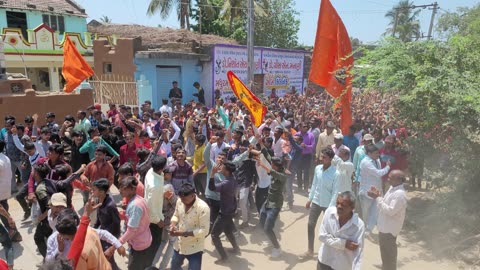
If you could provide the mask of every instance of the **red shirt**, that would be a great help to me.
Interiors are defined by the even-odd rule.
[[[91,182],[93,182],[101,178],[105,178],[108,179],[110,185],[112,185],[114,181],[114,169],[112,165],[108,162],[103,162],[100,164],[97,163],[97,161],[92,161],[87,165],[86,170],[83,175],[87,177],[90,181]]]
[[[126,144],[122,146],[121,145],[119,153],[120,157],[119,162],[119,166],[120,166],[128,162],[132,164],[135,172],[136,165],[138,162],[138,158],[136,152],[137,148],[141,147],[135,144],[131,148]]]

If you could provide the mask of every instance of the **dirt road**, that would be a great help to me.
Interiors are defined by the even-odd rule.
[[[268,257],[271,248],[262,246],[262,241],[267,240],[263,233],[252,226],[242,231],[240,236],[238,237],[242,252],[240,256],[231,257],[226,265],[220,266],[213,263],[216,259],[217,255],[210,240],[207,241],[206,248],[203,258],[203,269],[231,269],[235,270],[258,269],[316,269],[316,260],[301,261],[298,256],[306,251],[308,213],[304,206],[307,198],[296,193],[295,198],[295,205],[292,211],[282,211],[275,227],[276,232],[283,251],[282,256],[278,259],[272,260]],[[421,242],[410,235],[407,239],[401,235],[398,240],[399,244],[399,269],[410,270],[450,270],[459,269],[459,265],[449,261],[443,261],[432,257],[428,251],[423,247]],[[16,222],[24,240],[19,244],[15,244],[15,269],[31,270],[35,269],[35,265],[41,262],[41,257],[36,251],[36,247],[33,240],[34,229],[30,222],[24,223]],[[381,269],[381,264],[379,248],[376,243],[366,240],[362,262],[362,269]],[[10,212],[17,221],[24,215],[17,201],[9,200]],[[77,191],[74,196],[74,204],[79,210],[83,199]],[[127,269],[123,258],[118,258],[117,261],[122,269]],[[315,245],[317,251],[321,242],[317,241]],[[229,242],[223,241],[225,247],[230,247]],[[252,219],[252,224],[256,224],[257,218]],[[4,252],[0,251],[0,256],[4,258]]]

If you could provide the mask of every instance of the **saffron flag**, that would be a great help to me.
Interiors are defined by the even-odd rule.
[[[77,87],[86,79],[94,74],[93,70],[78,51],[74,43],[67,36],[65,40],[63,48],[64,50],[64,61],[63,65],[62,74],[66,82],[64,92],[70,93]]]
[[[332,5],[329,0],[322,0],[321,3],[316,36],[312,59],[312,64],[309,76],[309,80],[321,86],[325,87],[326,90],[333,98],[338,99],[336,107],[340,107],[342,111],[341,120],[341,128],[343,133],[346,134],[350,125],[352,124],[352,119],[350,103],[351,101],[351,77],[350,73],[353,66],[353,59],[351,43],[346,29],[340,17]]]
[[[267,107],[263,105],[261,101],[246,87],[243,83],[232,71],[227,71],[227,77],[231,87],[234,93],[237,97],[246,107],[250,112],[252,116],[252,120],[255,126],[258,127],[262,124],[265,115],[267,111]]]

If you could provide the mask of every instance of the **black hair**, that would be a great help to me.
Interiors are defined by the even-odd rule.
[[[50,145],[48,149],[48,151],[57,153],[59,155],[63,155],[64,153],[64,149],[63,145],[58,143],[53,143],[55,144]]]
[[[24,122],[27,123],[33,123],[34,121],[35,120],[31,117],[33,116],[26,116]]]
[[[134,170],[132,165],[130,164],[132,163],[125,163],[119,167],[117,171],[118,174],[123,175],[128,175],[132,176],[134,174]]]
[[[197,141],[202,145],[204,144],[206,140],[206,136],[202,134],[197,134],[195,137],[196,141]]]
[[[17,124],[16,127],[17,130],[21,130],[23,133],[25,130],[25,129],[24,125],[20,124]]]
[[[75,122],[75,120],[74,116],[70,115],[66,115],[64,119],[67,121]]]
[[[284,169],[282,161],[283,160],[278,157],[272,157],[271,159],[272,165],[274,165],[278,167],[280,171],[283,171]]]
[[[113,129],[113,133],[118,137],[120,138],[123,137],[123,131],[122,127],[118,126],[115,126]]]
[[[16,125],[15,124],[15,119],[7,119],[6,122],[6,124],[8,124],[12,126]]]
[[[166,99],[162,99],[162,104],[164,105],[168,105],[168,100]]]
[[[264,138],[265,142],[268,143],[272,144],[273,142],[273,138],[269,137]]]
[[[24,149],[28,151],[28,150],[32,150],[36,148],[34,143],[30,141],[28,141],[24,143]],[[1,152],[2,152],[1,148],[0,151]]]
[[[193,84],[194,88],[195,86],[199,86],[201,85],[197,82],[194,82]]]
[[[100,152],[106,155],[108,152],[107,147],[104,145],[101,144],[99,145],[95,148],[95,152]]]
[[[137,157],[141,160],[145,160],[147,158],[150,153],[151,152],[147,149],[142,147],[142,148],[137,149],[136,152]]]
[[[43,179],[45,179],[50,172],[51,171],[49,167],[45,164],[42,163],[34,165],[33,170],[38,173],[39,176]]]
[[[141,132],[140,130],[139,137],[149,137],[149,136],[146,130],[142,130]]]
[[[108,130],[108,126],[101,124],[98,125],[98,131],[100,132],[104,132],[102,131]]]
[[[183,149],[183,146],[180,144],[173,144],[171,148],[173,153],[174,152],[175,152],[179,149]]]
[[[151,164],[153,170],[158,172],[159,171],[163,171],[167,162],[167,159],[164,157],[160,155],[153,157]]]
[[[185,183],[181,185],[178,192],[178,195],[182,197],[187,196],[191,194],[195,193],[195,188],[189,183]]]
[[[96,188],[105,192],[108,192],[110,186],[108,180],[105,178],[100,178],[92,183]]]
[[[71,137],[74,138],[72,137],[84,136],[84,133],[80,131],[74,130],[71,132]]]
[[[40,134],[51,134],[51,132],[49,128],[48,127],[44,127],[42,128],[41,129]]]
[[[90,138],[94,137],[91,135],[97,131],[97,128],[93,127],[90,127],[88,130],[88,132],[87,132]]]
[[[330,158],[332,159],[335,155],[335,153],[331,147],[329,146],[326,147],[321,150],[321,154],[325,155]]]
[[[67,178],[67,177],[70,172],[70,167],[67,165],[63,164],[59,164],[55,166],[54,171],[55,169],[55,174],[61,179],[63,180]]]
[[[55,228],[57,229],[58,233],[69,235],[75,235],[77,231],[77,225],[78,227],[80,221],[76,213],[73,209],[67,208],[58,213],[57,222]]]
[[[376,146],[372,144],[373,145],[367,145],[365,146],[365,150],[367,154],[375,152],[379,150]]]
[[[235,164],[229,161],[227,161],[223,163],[223,166],[231,173],[235,172],[236,168]]]
[[[124,178],[119,181],[119,187],[122,188],[122,187],[127,188],[136,188],[138,184],[138,180],[133,176],[129,176]]]
[[[215,136],[223,138],[225,135],[226,134],[222,131],[217,131],[215,134]]]
[[[111,122],[107,119],[105,119],[101,121],[100,124],[104,125],[109,127],[112,126]]]

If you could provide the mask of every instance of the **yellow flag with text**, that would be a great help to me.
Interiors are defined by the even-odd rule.
[[[267,107],[262,104],[262,103],[243,83],[232,71],[228,71],[227,76],[229,82],[232,89],[234,93],[237,97],[246,107],[249,110],[252,117],[252,121],[256,127],[259,127],[262,123],[265,115],[267,111]]]

